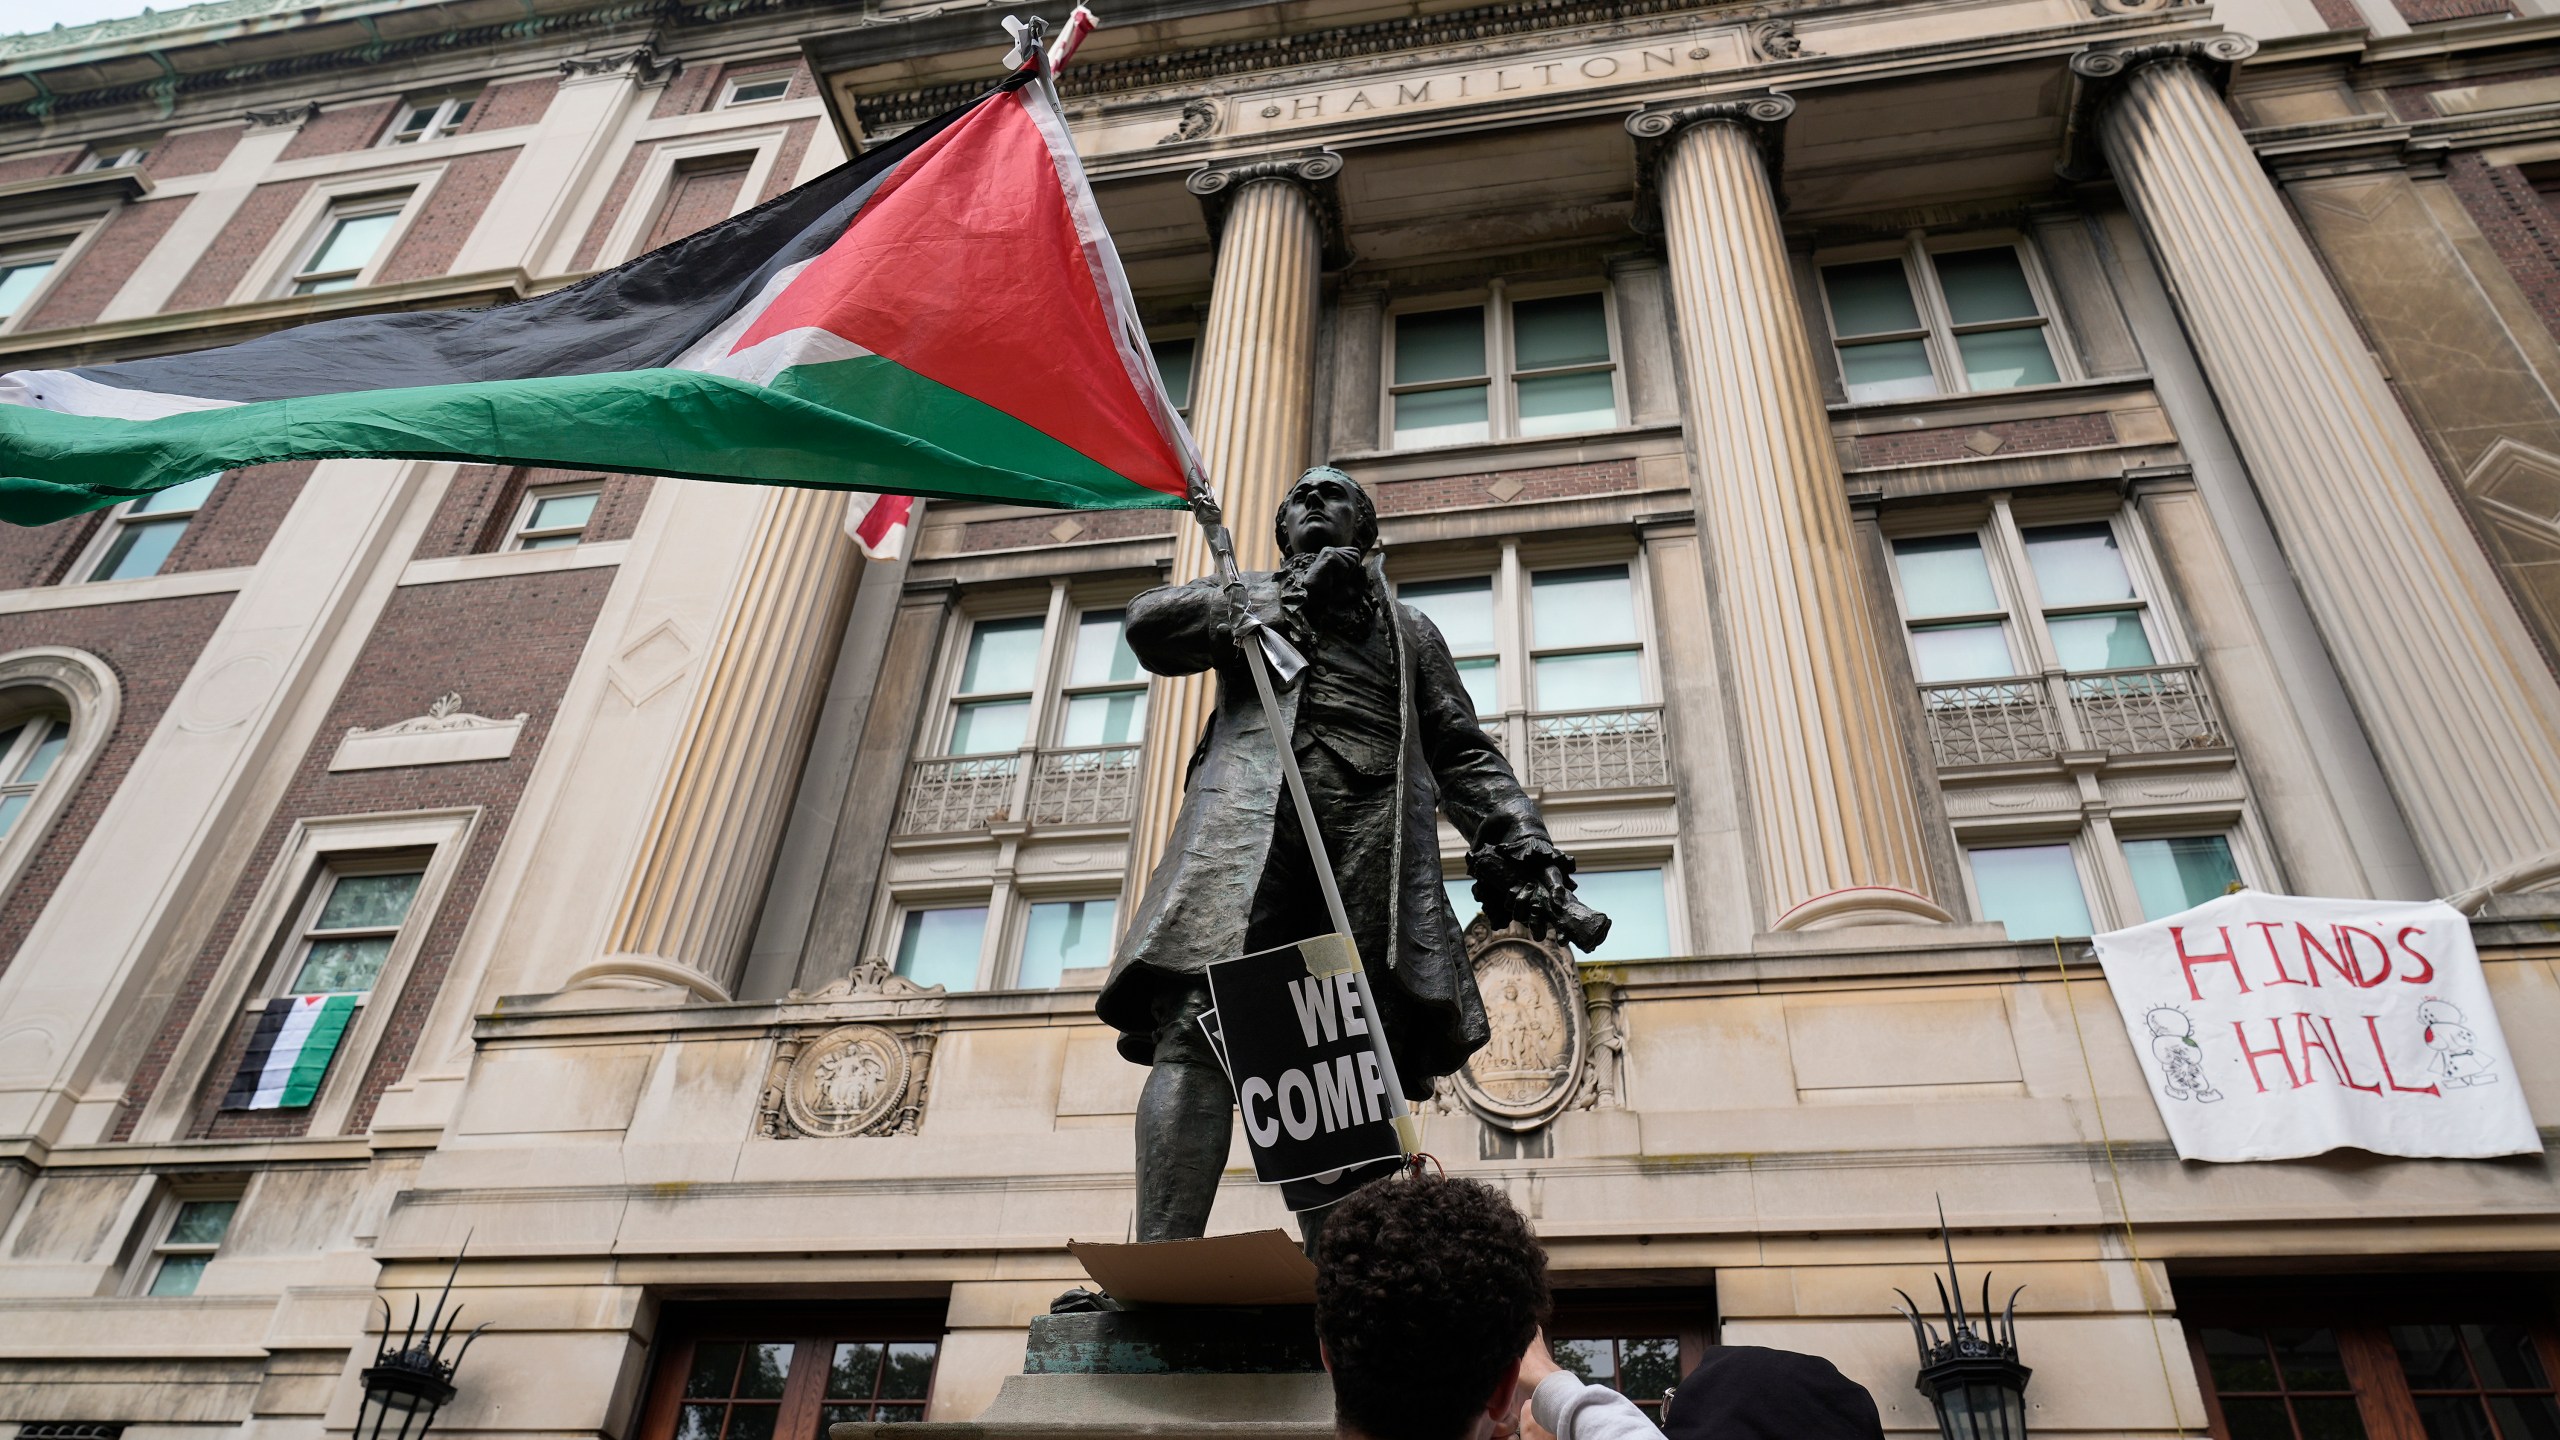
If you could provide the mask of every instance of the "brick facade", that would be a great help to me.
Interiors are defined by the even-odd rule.
[[[312,182],[300,179],[257,186],[176,289],[166,307],[173,312],[224,305],[307,192]]]
[[[814,119],[795,121],[785,133],[777,152],[774,164],[755,201],[758,205],[771,200],[793,188],[818,122]]]
[[[90,513],[31,528],[0,524],[0,590],[38,587],[60,583],[73,559],[82,551],[101,520],[100,514]]]
[[[101,232],[77,257],[67,272],[47,290],[43,301],[24,323],[28,331],[90,324],[134,274],[190,202],[189,196],[146,200],[123,207],[108,220]]]
[[[328,109],[305,123],[280,156],[285,160],[350,152],[368,147],[379,139],[400,102],[394,99],[355,104]]]
[[[658,212],[639,248],[644,251],[661,247],[729,217],[738,210],[741,191],[754,158],[749,151],[706,158],[679,166],[672,178]]]
[[[2518,168],[2490,165],[2478,154],[2466,152],[2447,157],[2446,181],[2547,327],[2560,336],[2560,215]]]
[[[245,468],[231,472],[216,487],[170,555],[164,571],[172,573],[255,565],[263,556],[268,544],[316,467],[317,461],[294,461]]]
[[[2362,27],[2366,22],[2353,0],[2312,0],[2314,8],[2326,26],[2333,31]]]
[[[246,133],[245,126],[232,125],[216,128],[183,132],[166,137],[154,148],[140,168],[155,181],[211,172],[219,167]]]
[[[38,645],[82,650],[103,659],[118,677],[123,699],[115,731],[0,905],[0,974],[5,972],[118,788],[231,602],[232,596],[221,594],[0,616],[0,654]]]
[[[2097,412],[1973,425],[1956,425],[1853,437],[1845,442],[1844,468],[1858,469],[1977,460],[1993,455],[2010,455],[2111,446],[2118,442],[2109,414]]]
[[[793,56],[771,56],[763,58],[689,68],[662,90],[652,111],[652,118],[663,118],[707,110],[715,106],[730,76],[770,73],[788,67],[792,78],[784,100],[806,98],[817,94],[815,79],[804,62]]]
[[[2413,26],[2433,24],[2462,19],[2516,14],[2509,0],[2393,0],[2395,9]]]
[[[1627,492],[1638,488],[1637,466],[1629,459],[1580,464],[1383,482],[1368,486],[1382,515],[1457,509],[1474,509],[1522,501],[1538,501]]]
[[[561,77],[551,75],[491,85],[483,94],[462,128],[462,133],[474,133],[539,123],[557,93]]]
[[[472,465],[461,467],[415,551],[419,558],[493,552],[502,547],[527,489],[595,477],[593,472],[547,468]],[[649,477],[615,474],[603,476],[603,490],[583,537],[589,542],[628,539],[653,483]]]
[[[298,818],[478,806],[483,816],[399,993],[376,1000],[395,1006],[394,1017],[373,1057],[341,1055],[339,1063],[369,1063],[347,1133],[363,1133],[382,1090],[404,1067],[528,777],[615,572],[599,568],[400,588],[389,601],[174,999],[133,1078],[115,1136],[123,1139],[157,1087],[177,1046]],[[424,713],[430,700],[457,690],[472,713],[529,716],[513,755],[506,760],[330,773],[326,765],[349,727],[376,727]],[[222,1112],[215,1108],[246,1043],[246,1027],[234,1023],[219,1057],[206,1075],[184,1077],[202,1090],[188,1133],[201,1139],[297,1135],[307,1126],[308,1111]]]
[[[634,146],[625,158],[578,247],[571,264],[572,271],[586,271],[596,267],[606,240],[626,207],[656,147],[654,141]]]
[[[49,177],[68,173],[78,161],[83,152],[81,147],[0,160],[0,184],[4,184]]]
[[[1174,533],[1181,516],[1170,510],[1114,510],[1039,515],[965,524],[959,548],[963,552],[1042,547],[1063,543],[1085,543]],[[1063,541],[1058,537],[1062,528],[1072,526],[1075,531]]]
[[[447,273],[521,151],[509,149],[461,155],[448,164],[422,209],[383,268],[377,284],[433,277]]]

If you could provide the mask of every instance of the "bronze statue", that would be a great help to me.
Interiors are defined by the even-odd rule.
[[[1444,639],[1428,618],[1391,598],[1372,554],[1378,534],[1374,503],[1346,472],[1317,466],[1294,483],[1274,518],[1283,568],[1244,575],[1243,602],[1255,618],[1289,638],[1309,663],[1279,701],[1406,1095],[1419,1101],[1487,1041],[1488,1025],[1458,924],[1443,890],[1435,811],[1469,840],[1477,898],[1497,926],[1516,918],[1590,948],[1605,937],[1608,919],[1572,899],[1572,860],[1557,849],[1507,761],[1480,725]],[[1166,676],[1218,671],[1218,707],[1191,760],[1185,800],[1165,853],[1125,934],[1097,1007],[1126,1059],[1152,1067],[1137,1110],[1138,1240],[1192,1239],[1203,1235],[1229,1149],[1234,1096],[1196,1020],[1211,1002],[1203,970],[1213,963],[1328,932],[1331,926],[1263,708],[1238,647],[1235,599],[1216,577],[1145,592],[1127,608],[1126,638],[1146,669]],[[1300,1211],[1301,1228],[1311,1242],[1322,1212]]]

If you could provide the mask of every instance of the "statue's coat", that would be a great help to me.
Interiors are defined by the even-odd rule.
[[[1547,841],[1544,825],[1504,757],[1480,725],[1444,638],[1425,615],[1388,597],[1375,567],[1365,572],[1396,644],[1404,726],[1396,777],[1402,796],[1393,875],[1341,875],[1343,895],[1373,987],[1393,986],[1404,1003],[1388,1003],[1389,1038],[1407,1094],[1428,1095],[1430,1078],[1453,1072],[1487,1040],[1488,1028],[1462,935],[1443,888],[1436,811],[1442,811],[1471,846],[1524,837]],[[1218,705],[1191,762],[1186,795],[1173,832],[1120,945],[1096,1011],[1121,1032],[1119,1052],[1134,1063],[1151,1063],[1154,996],[1168,984],[1244,952],[1248,920],[1283,801],[1281,767],[1251,675],[1225,629],[1232,602],[1213,579],[1142,593],[1127,609],[1127,641],[1145,668],[1165,676],[1217,671]],[[1247,605],[1266,624],[1280,618],[1277,577],[1256,571],[1246,576]],[[1300,691],[1280,691],[1281,723],[1294,729]]]

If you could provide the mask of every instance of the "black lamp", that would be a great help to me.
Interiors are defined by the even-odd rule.
[[[485,1323],[468,1332],[448,1359],[445,1353],[454,1338],[460,1311],[457,1306],[449,1319],[445,1307],[462,1258],[458,1253],[435,1309],[420,1329],[418,1297],[413,1296],[411,1318],[395,1343],[392,1334],[392,1316],[387,1301],[383,1302],[385,1320],[375,1362],[361,1373],[363,1397],[355,1430],[356,1440],[383,1440],[395,1414],[399,1425],[389,1440],[425,1440],[439,1411],[457,1395],[451,1379],[472,1342],[487,1328]]]
[[[2013,1305],[2023,1286],[2013,1292],[2001,1317],[1992,1316],[1988,1271],[1983,1278],[1979,1316],[1967,1315],[1941,1205],[1941,1233],[1947,1256],[1948,1278],[1936,1281],[1947,1335],[1942,1342],[1935,1326],[1923,1320],[1912,1297],[1896,1288],[1907,1309],[1896,1307],[1911,1325],[1921,1362],[1915,1387],[1930,1398],[1938,1418],[1942,1440],[2025,1440],[2027,1433],[2024,1392],[2032,1372],[2018,1359]]]

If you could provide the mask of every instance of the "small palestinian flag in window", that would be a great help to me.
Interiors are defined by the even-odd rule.
[[[287,996],[270,1001],[256,1024],[239,1067],[222,1102],[223,1110],[299,1109],[311,1103],[357,1005],[354,994]]]

